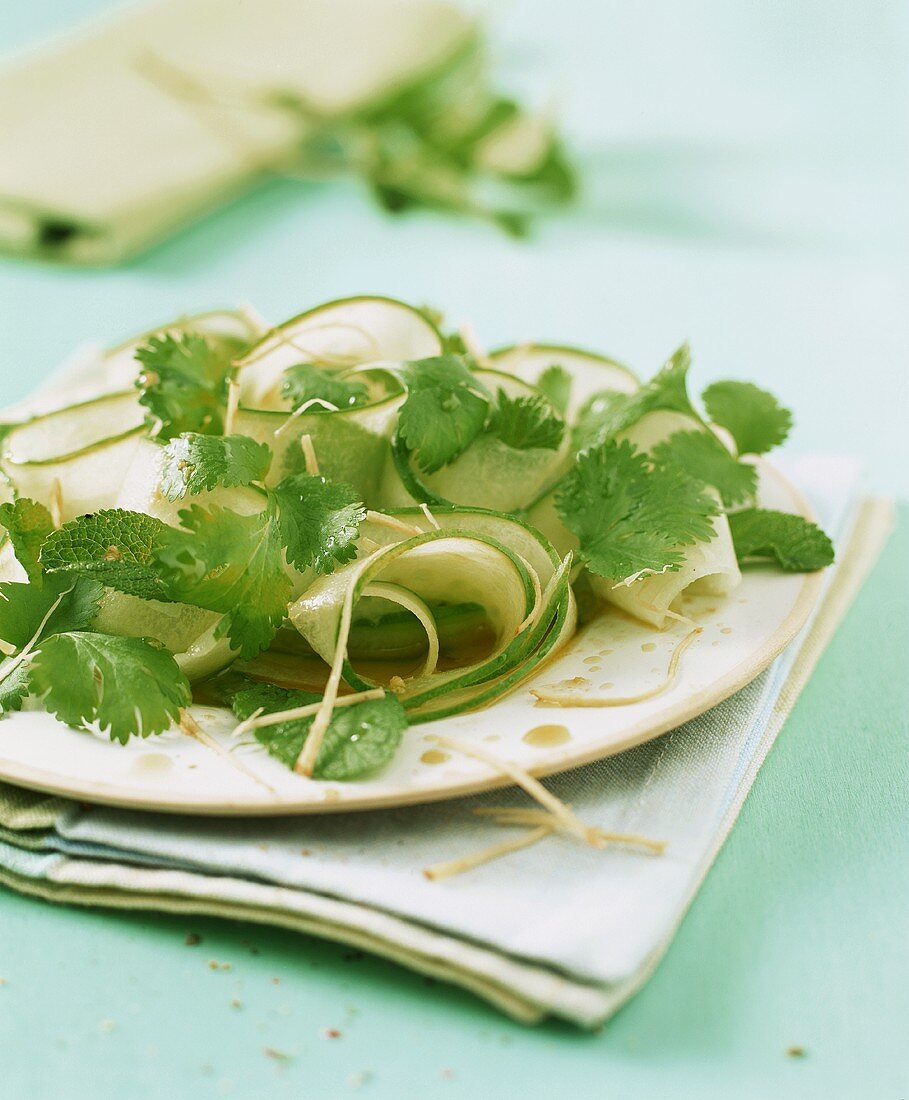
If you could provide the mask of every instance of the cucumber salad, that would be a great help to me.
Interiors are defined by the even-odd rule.
[[[683,621],[682,594],[729,595],[750,563],[793,571],[815,571],[833,560],[830,539],[804,517],[758,507],[756,458],[786,439],[792,416],[767,391],[740,381],[715,382],[694,402],[686,389],[690,352],[681,346],[648,382],[603,355],[566,346],[525,342],[486,353],[466,330],[448,332],[437,312],[374,295],[329,302],[274,326],[247,309],[201,314],[142,334],[91,359],[49,410],[0,424],[0,713],[42,707],[70,726],[121,741],[196,725],[186,708],[195,700],[232,708],[240,730],[299,775],[338,781],[363,778],[389,762],[409,726],[484,707],[521,687],[574,636],[580,622],[620,612],[659,629]],[[577,705],[616,705],[609,695]],[[544,699],[552,704],[574,705],[571,696]]]

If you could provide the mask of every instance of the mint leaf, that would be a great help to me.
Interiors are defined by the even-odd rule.
[[[335,711],[323,739],[313,773],[319,779],[341,781],[357,779],[375,772],[390,762],[399,746],[408,723],[406,712],[398,699],[389,694],[381,699],[369,700]]]
[[[365,383],[358,381],[349,381],[340,377],[333,371],[305,363],[289,367],[284,373],[284,381],[282,387],[282,396],[288,400],[294,410],[314,398],[318,398],[340,409],[352,408],[366,403],[368,396],[368,388]],[[314,405],[312,411],[319,412],[319,405]]]
[[[734,381],[712,383],[701,395],[711,420],[729,431],[735,441],[739,454],[763,454],[786,440],[792,425],[792,413],[779,404],[773,395],[750,383]]]
[[[419,467],[426,473],[434,472],[451,462],[468,447],[484,427],[489,409],[489,394],[462,359],[454,354],[404,363],[398,372],[407,390],[407,397],[399,412],[397,428],[398,435],[413,454]]]
[[[55,529],[49,512],[43,505],[27,498],[19,498],[14,501],[0,505],[0,523],[8,532],[16,558],[31,581],[39,582],[43,571],[38,560],[42,542]]]
[[[365,519],[366,509],[353,488],[343,483],[333,483],[320,476],[297,474],[283,479],[270,493],[277,507],[278,522],[288,561],[301,571],[311,567],[322,573],[330,573],[336,565],[351,561],[356,557],[356,542],[359,532],[359,524]]]
[[[180,512],[180,519],[186,531],[165,527],[156,556],[156,564],[173,599],[221,613],[223,617],[216,629],[216,636],[228,636],[232,647],[245,659],[252,658],[269,644],[285,616],[292,592],[292,585],[284,567],[283,545],[278,525],[271,508],[246,516],[219,506],[205,508],[195,505]]]
[[[739,462],[713,433],[706,429],[677,432],[654,447],[650,454],[657,464],[677,466],[693,478],[714,487],[721,495],[724,505],[728,508],[754,498],[757,487],[757,470],[753,465]]]
[[[611,440],[581,454],[575,468],[567,475],[556,497],[557,510],[567,527],[580,539],[580,557],[594,574],[620,582],[641,570],[676,569],[685,556],[676,548],[712,538],[714,533],[710,518],[719,511],[716,503],[703,486],[675,467],[653,465],[627,441],[619,443]]]
[[[94,577],[103,584],[139,598],[165,600],[169,598],[167,588],[158,571],[154,551],[170,528],[160,520],[147,514],[118,509],[104,509],[94,513],[79,517],[65,524],[47,538],[41,552],[41,563],[49,573],[76,573]]]
[[[552,406],[542,395],[532,394],[511,398],[500,388],[497,397],[497,405],[490,424],[490,431],[508,446],[518,450],[535,449],[557,450],[561,443],[565,428],[564,422],[554,414]]]
[[[258,711],[270,714],[298,707],[320,702],[323,697],[319,694],[297,689],[286,689],[275,684],[262,682],[244,686],[232,694],[230,704],[234,714],[240,721],[244,721]]]
[[[553,364],[543,370],[536,383],[538,389],[546,396],[554,407],[563,417],[566,413],[569,402],[572,383],[572,377],[563,367],[557,364]]]
[[[226,402],[230,361],[228,354],[196,333],[188,332],[179,337],[171,334],[151,337],[146,345],[138,349],[135,356],[142,368],[136,382],[140,402],[148,411],[146,419],[158,438],[169,439],[184,432],[221,433]]]
[[[784,571],[814,571],[831,564],[834,559],[834,550],[831,540],[819,527],[798,515],[765,509],[753,508],[730,514],[728,518],[736,555],[741,562],[762,559],[774,559]]]
[[[55,633],[88,628],[96,616],[103,591],[102,585],[92,579],[67,576],[48,576],[43,584],[8,582],[0,583],[0,638],[19,651],[35,636],[40,640]],[[59,602],[42,628],[41,623],[59,598]]]
[[[264,478],[270,466],[272,455],[267,445],[242,435],[220,436],[188,432],[173,438],[166,444],[160,486],[161,492],[169,501],[175,501],[189,494],[195,494],[221,487],[245,486]]]
[[[340,781],[357,779],[374,772],[389,762],[396,752],[408,723],[405,709],[394,696],[386,695],[383,699],[366,701],[336,710],[327,729],[318,755],[313,774],[318,779]],[[321,697],[308,692],[284,690],[271,684],[237,692],[232,703],[234,712],[242,721],[261,707],[267,713],[274,713],[320,701]],[[255,737],[271,755],[292,769],[301,752],[314,719],[310,717],[286,721],[273,726],[254,729]]]
[[[575,450],[582,450],[613,438],[620,432],[628,430],[648,413],[659,410],[667,410],[682,413],[700,421],[700,417],[691,402],[687,392],[687,375],[691,362],[690,349],[685,343],[670,358],[657,375],[631,394],[606,391],[593,395],[580,411],[574,434]]]
[[[82,730],[94,722],[114,740],[124,743],[133,735],[145,737],[168,729],[191,700],[189,684],[170,652],[160,644],[144,639],[75,631],[55,635],[45,641],[31,663],[29,681],[32,693],[41,696],[45,708],[67,724]]]

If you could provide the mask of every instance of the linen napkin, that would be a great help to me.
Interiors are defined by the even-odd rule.
[[[457,877],[431,883],[421,872],[428,865],[502,840],[503,832],[471,814],[474,807],[510,799],[523,806],[527,796],[509,792],[391,811],[265,820],[199,819],[94,808],[0,786],[0,882],[22,892],[61,902],[224,916],[288,927],[375,952],[426,974],[466,987],[515,1018],[529,1023],[551,1014],[587,1027],[599,1025],[638,990],[657,966],[741,808],[757,772],[807,679],[886,540],[893,517],[889,502],[858,497],[858,468],[850,460],[815,457],[788,463],[785,470],[808,496],[837,547],[837,563],[827,571],[823,597],[806,628],[773,665],[742,691],[694,721],[646,745],[545,781],[587,824],[669,840],[664,856],[648,857],[624,850],[595,851],[556,837]]]
[[[289,161],[306,135],[306,123],[297,112],[277,110],[268,93],[294,95],[321,117],[340,117],[385,100],[451,63],[478,34],[475,21],[444,0],[232,0],[157,0],[150,4],[127,7],[50,47],[25,54],[0,72],[0,250],[82,263],[114,262],[165,235]]]

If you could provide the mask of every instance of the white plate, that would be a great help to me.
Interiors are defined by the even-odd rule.
[[[311,813],[395,806],[436,800],[507,784],[495,770],[461,754],[443,753],[426,738],[438,733],[475,743],[542,776],[608,756],[653,738],[706,711],[748,683],[778,655],[804,624],[819,595],[822,574],[786,574],[762,568],[746,570],[741,586],[728,598],[699,597],[687,600],[685,609],[704,629],[684,653],[676,681],[669,690],[642,703],[606,709],[538,707],[528,688],[583,677],[578,689],[622,696],[638,694],[663,681],[670,655],[688,628],[683,625],[661,634],[612,610],[580,632],[567,649],[512,695],[485,710],[410,729],[393,763],[375,778],[353,783],[322,782],[298,777],[253,745],[239,745],[228,736],[235,722],[227,711],[201,706],[191,708],[196,721],[227,750],[224,756],[177,731],[120,746],[99,735],[74,731],[41,710],[22,712],[0,722],[0,778],[18,785],[91,802],[174,813],[256,815]],[[762,463],[759,499],[764,506],[810,514],[801,496],[774,468]],[[546,724],[564,727],[562,743],[534,743],[528,732]]]

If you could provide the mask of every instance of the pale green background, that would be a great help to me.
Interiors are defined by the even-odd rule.
[[[795,449],[852,450],[867,459],[869,486],[907,498],[907,376],[909,353],[906,191],[909,22],[901,2],[691,0],[514,2],[498,26],[501,61],[513,84],[542,97],[554,88],[585,157],[589,184],[583,210],[548,223],[529,246],[431,216],[393,223],[373,210],[355,186],[311,187],[277,182],[118,272],[83,272],[0,264],[0,405],[21,396],[75,344],[91,336],[109,340],[180,312],[248,299],[274,319],[325,298],[360,291],[384,292],[444,306],[455,321],[468,316],[488,343],[537,336],[593,344],[648,372],[684,337],[693,341],[698,381],[739,373],[779,391],[799,412]],[[905,522],[823,661],[755,785],[737,826],[655,978],[602,1033],[592,1037],[555,1024],[527,1031],[471,999],[372,959],[298,936],[228,923],[71,911],[3,893],[0,901],[0,1093],[4,1097],[332,1097],[353,1094],[353,1074],[369,1072],[360,1094],[373,1097],[587,1096],[617,1098],[905,1097],[909,1091],[907,953],[907,538]],[[16,48],[105,7],[103,0],[33,0],[0,6],[0,49]],[[293,1056],[285,1067],[265,1055],[266,1046]],[[201,946],[183,945],[188,930],[202,933]],[[321,1027],[340,1028],[338,1040],[320,1039]],[[231,962],[230,972],[210,970],[209,959]],[[785,1054],[794,1043],[808,1052],[799,1060]]]

